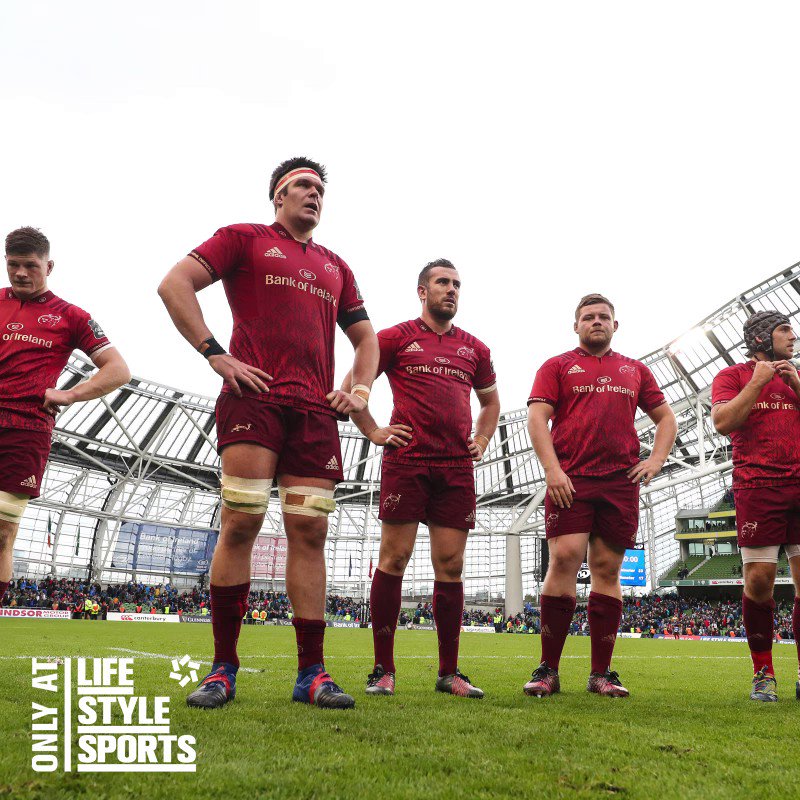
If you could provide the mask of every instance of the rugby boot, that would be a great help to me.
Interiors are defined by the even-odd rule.
[[[523,691],[526,695],[538,697],[544,697],[560,692],[560,680],[557,670],[552,669],[543,661],[532,674],[531,680],[524,685]]]
[[[776,680],[774,676],[766,671],[767,667],[762,667],[753,677],[750,699],[762,702],[777,702],[778,698],[776,691]]]
[[[480,689],[472,685],[469,678],[456,669],[455,673],[448,675],[438,677],[435,686],[436,691],[459,696],[479,699],[484,697],[484,692]]]
[[[629,691],[622,685],[617,672],[608,669],[603,673],[593,672],[590,674],[587,686],[587,691],[610,697],[629,697]]]
[[[236,693],[236,668],[226,662],[212,666],[212,671],[200,681],[197,688],[186,698],[187,705],[191,707],[204,708],[218,708],[233,700]]]
[[[372,673],[368,675],[368,680],[366,689],[366,693],[372,695],[394,695],[395,689],[395,673],[385,671],[381,664],[377,664]]]
[[[321,708],[338,709],[349,709],[355,706],[355,699],[343,691],[325,670],[324,665],[320,663],[299,671],[292,697],[293,701],[317,706]]]

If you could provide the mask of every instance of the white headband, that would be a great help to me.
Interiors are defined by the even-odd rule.
[[[290,171],[284,175],[276,185],[273,196],[275,196],[285,188],[293,181],[301,177],[315,177],[321,184],[322,181],[319,175],[315,170],[305,167],[301,167]]]

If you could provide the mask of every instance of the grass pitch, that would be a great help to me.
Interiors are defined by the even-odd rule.
[[[614,664],[633,696],[618,701],[587,694],[589,638],[569,637],[561,667],[562,695],[546,699],[526,698],[521,691],[539,651],[538,636],[462,634],[461,669],[487,692],[482,702],[434,693],[437,666],[435,633],[423,631],[397,631],[398,692],[394,698],[364,696],[365,677],[371,666],[371,631],[329,628],[326,635],[327,667],[337,681],[358,700],[355,711],[325,711],[289,702],[295,672],[293,628],[244,626],[239,648],[245,672],[240,672],[236,700],[219,711],[188,709],[183,702],[188,691],[169,678],[170,658],[187,654],[207,665],[211,641],[211,625],[157,625],[129,623],[2,619],[0,625],[3,684],[0,696],[0,794],[21,798],[171,798],[386,798],[588,798],[616,796],[635,798],[676,798],[797,797],[800,784],[798,742],[800,703],[794,697],[797,660],[794,646],[774,647],[780,703],[756,704],[748,700],[751,670],[746,644],[618,639]],[[41,690],[32,690],[30,656],[129,656],[134,655],[136,695],[170,695],[172,733],[195,735],[197,742],[196,774],[137,774],[35,773],[31,768],[31,701],[43,702]]]

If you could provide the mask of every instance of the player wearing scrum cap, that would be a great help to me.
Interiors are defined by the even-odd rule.
[[[249,591],[252,548],[263,521],[273,480],[277,478],[287,540],[286,586],[293,606],[298,655],[298,674],[292,700],[330,708],[351,708],[355,701],[338,687],[325,670],[323,658],[324,614],[326,579],[324,555],[328,516],[334,508],[334,486],[343,477],[336,415],[364,409],[378,363],[378,344],[350,267],[337,255],[311,240],[322,211],[326,179],[325,167],[307,158],[293,158],[277,166],[270,180],[269,197],[275,207],[275,223],[224,226],[177,264],[162,282],[158,290],[179,332],[207,359],[209,366],[225,380],[216,408],[218,446],[222,463],[222,503],[221,532],[212,561],[210,590],[215,654],[211,672],[187,698],[189,706],[218,707],[233,699],[238,661],[236,645]],[[235,322],[229,353],[211,336],[195,294],[217,280],[222,280]],[[333,391],[335,327],[338,323],[354,347],[353,386],[350,392]]]
[[[439,672],[436,691],[480,699],[484,693],[457,669],[464,597],[462,574],[468,531],[475,526],[476,500],[473,463],[481,460],[498,423],[500,404],[489,350],[480,340],[451,324],[459,303],[461,280],[452,262],[441,258],[426,265],[419,275],[417,290],[422,309],[420,317],[379,332],[380,354],[379,371],[387,374],[395,403],[389,427],[379,428],[367,409],[350,415],[362,432],[376,445],[389,445],[383,452],[379,517],[382,521],[379,564],[372,581],[370,600],[375,657],[373,670],[368,679],[367,694],[395,694],[394,638],[400,610],[403,575],[414,548],[419,522],[428,524],[434,573],[433,612],[439,643]],[[473,434],[469,393],[474,388],[481,406]],[[350,387],[348,375],[343,388]]]
[[[782,545],[788,558],[796,593],[792,620],[800,658],[800,533],[800,383],[797,370],[790,360],[793,354],[796,338],[788,316],[775,311],[761,311],[752,315],[744,324],[744,341],[749,361],[724,368],[712,381],[712,418],[717,431],[730,436],[733,450],[733,483],[738,542],[743,562],[744,589],[742,598],[743,618],[754,671],[750,699],[768,702],[777,701],[775,674],[772,659],[775,603],[773,597],[779,551]],[[800,683],[798,679],[796,695],[800,700]]]
[[[0,603],[11,579],[13,544],[29,498],[39,496],[43,474],[49,453],[56,414],[62,407],[107,395],[129,380],[130,373],[122,357],[88,313],[54,295],[47,284],[55,263],[50,259],[50,242],[37,228],[23,227],[9,233],[5,241],[5,257],[10,286],[0,292]],[[99,369],[90,379],[67,390],[55,390],[55,385],[74,348],[83,351]]]
[[[547,360],[537,373],[528,402],[528,428],[533,446],[545,472],[547,491],[545,499],[546,534],[550,559],[541,597],[541,663],[523,689],[527,695],[543,697],[560,691],[558,665],[576,605],[576,576],[587,553],[591,580],[588,614],[591,642],[591,670],[586,690],[610,697],[626,697],[629,693],[610,666],[622,612],[620,572],[626,548],[634,546],[638,525],[640,480],[647,484],[660,471],[675,440],[676,419],[647,366],[611,350],[611,340],[618,327],[612,303],[601,294],[583,296],[575,312],[574,330],[580,339],[578,348]],[[657,426],[651,456],[639,461],[640,444],[634,424],[637,407],[645,411]]]

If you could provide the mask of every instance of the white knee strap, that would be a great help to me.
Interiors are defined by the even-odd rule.
[[[279,487],[279,494],[283,512],[293,514],[315,517],[326,517],[335,510],[335,503],[333,499],[334,490],[307,486],[294,486],[290,487]]]
[[[221,494],[223,506],[239,512],[256,515],[262,515],[266,513],[272,483],[272,479],[248,479],[230,476],[223,474],[221,478]]]
[[[770,563],[777,564],[779,555],[780,545],[774,545],[770,546],[746,547],[741,547],[741,556],[743,564],[754,563]]]
[[[29,496],[17,493],[11,493],[0,490],[0,519],[10,522],[14,524],[19,524],[29,500]]]

